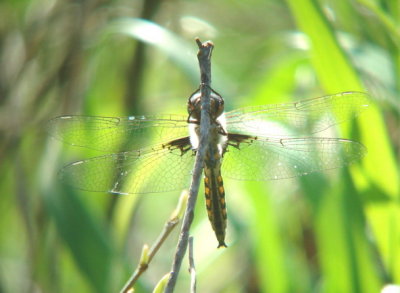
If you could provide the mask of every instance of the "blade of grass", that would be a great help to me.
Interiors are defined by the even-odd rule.
[[[316,1],[306,0],[287,0],[289,5],[299,27],[309,37],[311,45],[310,58],[323,88],[329,93],[350,90],[363,90],[362,84],[348,58],[340,46],[331,27],[322,12]],[[382,118],[376,107],[371,107],[370,111],[360,117],[359,124],[364,142],[369,150],[369,154],[364,161],[364,165],[369,181],[369,188],[375,184],[381,187],[388,196],[394,198],[398,195],[399,188],[397,183],[398,173],[385,126]],[[359,284],[358,289],[367,287],[370,292],[378,290],[379,279],[370,254],[366,250],[364,244],[368,241],[362,230],[349,232],[343,231],[336,237],[342,237],[348,245],[342,248],[348,252],[342,256],[330,255],[331,249],[324,253],[322,261],[326,267],[333,263],[345,266],[350,262],[357,273],[349,282]],[[353,219],[342,206],[338,205],[336,209],[332,206],[336,213],[342,216],[345,224]],[[324,239],[330,239],[329,225],[318,231]],[[387,241],[380,238],[381,245],[391,245]],[[362,237],[363,241],[353,241],[358,237]],[[339,276],[329,275],[335,281]],[[327,278],[330,272],[325,271]],[[346,284],[341,288],[346,290]],[[333,204],[327,202],[328,207]],[[369,219],[373,222],[376,218]],[[320,243],[324,248],[324,243]],[[386,225],[391,224],[387,221]]]

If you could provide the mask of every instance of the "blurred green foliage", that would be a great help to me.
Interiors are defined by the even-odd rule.
[[[0,6],[0,292],[116,292],[121,288],[139,261],[142,244],[153,242],[178,201],[178,193],[140,196],[118,196],[78,191],[62,185],[56,178],[57,171],[64,163],[100,154],[89,150],[63,146],[44,132],[46,121],[61,114],[80,114],[110,116],[159,113],[185,113],[186,99],[197,88],[199,78],[194,37],[214,41],[213,68],[213,86],[225,99],[227,110],[242,106],[276,103],[353,90],[368,91],[371,96],[371,108],[355,121],[342,127],[340,136],[360,140],[368,149],[368,154],[360,163],[348,168],[290,180],[262,183],[225,181],[229,214],[227,249],[216,249],[217,244],[205,214],[204,199],[199,195],[193,232],[199,292],[379,292],[388,283],[400,284],[400,208],[399,204],[400,108],[400,2],[396,0],[378,1],[374,0],[200,1],[158,1],[99,0],[85,1],[42,0],[2,0]],[[150,292],[161,278],[169,271],[178,235],[176,230],[163,247],[137,285],[136,292]],[[190,279],[184,264],[176,292],[188,291]]]

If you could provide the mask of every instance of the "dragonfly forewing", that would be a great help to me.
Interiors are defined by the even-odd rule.
[[[166,115],[144,116],[116,117],[86,116],[77,116],[71,115],[57,117],[49,121],[47,125],[48,132],[54,137],[71,145],[85,147],[101,151],[113,152],[118,151],[127,151],[141,148],[141,147],[153,144],[154,141],[166,141],[181,137],[187,136],[187,117],[182,115]]]
[[[365,93],[359,92],[345,92],[337,94],[325,96],[317,98],[303,100],[293,103],[274,104],[268,105],[247,107],[231,111],[226,113],[227,127],[228,132],[233,133],[243,133],[255,135],[278,137],[313,135],[337,124],[351,119],[357,116],[368,107],[369,96]]]

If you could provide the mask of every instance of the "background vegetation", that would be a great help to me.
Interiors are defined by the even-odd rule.
[[[283,102],[352,90],[368,91],[371,96],[371,108],[355,122],[346,124],[339,135],[359,140],[367,146],[368,154],[362,162],[350,168],[291,180],[260,183],[225,181],[229,213],[228,249],[216,249],[217,243],[206,216],[203,197],[200,193],[193,229],[199,292],[379,292],[387,284],[400,283],[399,131],[400,43],[400,2],[396,0],[354,0],[220,1],[102,0],[80,1],[46,0],[2,0],[0,7],[0,292],[118,292],[137,263],[143,243],[152,243],[177,203],[179,192],[135,197],[83,192],[63,186],[54,175],[64,163],[100,154],[88,150],[64,146],[47,135],[43,128],[48,119],[63,114],[78,114],[119,116],[156,113],[185,113],[186,99],[199,83],[194,37],[213,40],[215,47],[213,58],[213,86],[225,97],[227,110],[243,106]],[[178,234],[176,230],[137,285],[136,292],[150,292],[156,283],[170,268]],[[189,280],[185,263],[180,276],[176,292],[188,292]]]

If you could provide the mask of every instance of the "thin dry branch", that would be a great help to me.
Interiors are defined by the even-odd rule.
[[[123,288],[120,292],[123,293],[128,293],[139,278],[147,269],[149,264],[164,242],[178,223],[183,213],[183,208],[186,204],[188,196],[187,195],[187,191],[185,191],[181,194],[178,205],[167,222],[166,222],[162,231],[149,251],[147,244],[143,246],[142,254],[139,263],[137,267]]]
[[[213,43],[209,41],[203,43],[196,37],[196,43],[198,44],[199,50],[197,55],[199,63],[201,78],[200,90],[201,92],[201,107],[200,132],[200,141],[198,150],[197,150],[195,163],[193,171],[192,180],[189,192],[189,197],[187,206],[175,255],[167,286],[165,290],[166,293],[172,293],[174,289],[181,266],[188,244],[189,232],[194,216],[194,210],[200,183],[204,163],[204,159],[209,143],[209,133],[211,122],[209,114],[210,112],[210,99],[211,77],[211,58],[213,47]]]
[[[190,290],[191,293],[195,293],[196,291],[196,273],[194,261],[193,250],[193,236],[189,237],[189,269],[190,277],[191,281]]]

